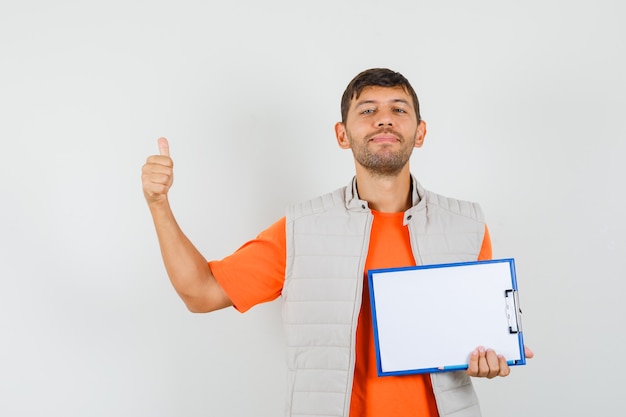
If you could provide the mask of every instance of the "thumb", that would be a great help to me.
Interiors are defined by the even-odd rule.
[[[169,156],[170,156],[169,149],[169,144],[166,138],[162,137],[158,139],[158,145],[160,153],[160,155]]]

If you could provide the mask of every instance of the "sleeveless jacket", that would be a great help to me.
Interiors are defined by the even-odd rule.
[[[287,415],[291,417],[348,417],[355,363],[355,343],[357,322],[361,305],[365,263],[373,217],[366,201],[359,199],[354,178],[351,184],[333,192],[288,208],[286,216],[287,252],[286,277],[283,293],[283,317],[287,342],[289,378],[288,406]],[[408,226],[412,250],[417,265],[471,261],[476,261],[482,245],[485,229],[482,211],[477,204],[449,198],[424,190],[415,178],[411,176],[413,206],[404,213],[404,224]],[[480,417],[478,401],[470,379],[463,371],[430,374],[440,417]]]

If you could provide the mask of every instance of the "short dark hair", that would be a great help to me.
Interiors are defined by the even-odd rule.
[[[341,110],[342,122],[345,123],[347,118],[348,112],[352,99],[358,99],[363,89],[370,86],[392,87],[401,86],[412,98],[418,122],[421,121],[418,98],[413,88],[407,79],[401,73],[385,68],[371,68],[360,73],[355,77],[351,81],[344,92],[341,101]]]

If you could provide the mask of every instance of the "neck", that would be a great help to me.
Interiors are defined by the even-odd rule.
[[[410,208],[412,204],[411,193],[411,178],[408,164],[399,174],[392,176],[387,176],[373,175],[369,172],[361,167],[357,167],[357,185],[359,198],[368,202],[369,207],[374,210],[381,212],[390,213],[403,212]]]

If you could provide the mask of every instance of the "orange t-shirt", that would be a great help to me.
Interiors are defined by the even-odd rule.
[[[367,417],[390,415],[397,417],[431,417],[438,416],[435,400],[428,374],[377,377],[376,360],[367,279],[364,279],[363,301],[358,322],[356,340],[356,362],[350,412],[350,416]],[[220,261],[213,261],[209,264],[214,275],[229,297],[237,310],[244,312],[257,304],[275,299],[280,295],[283,287],[286,261],[286,251],[285,218],[281,218],[257,237],[243,245],[236,252]],[[374,216],[364,274],[365,278],[369,269],[415,266],[415,262],[411,251],[408,228],[403,225],[404,213],[381,213],[373,211]],[[479,260],[491,259],[491,241],[486,227]]]

